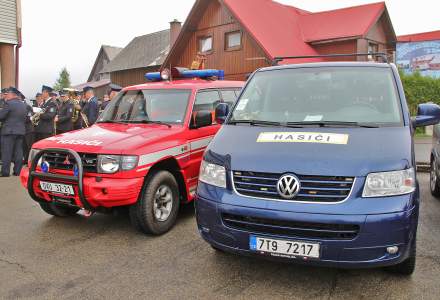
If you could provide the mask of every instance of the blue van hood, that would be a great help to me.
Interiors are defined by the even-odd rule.
[[[301,175],[346,176],[365,176],[369,173],[404,169],[413,166],[412,145],[412,139],[409,127],[357,128],[296,128],[258,127],[242,125],[224,125],[210,144],[206,156],[210,160],[223,161],[229,170],[280,173],[292,172]],[[325,133],[344,134],[349,136],[346,144],[335,144],[284,142],[257,142],[258,137],[265,132]]]

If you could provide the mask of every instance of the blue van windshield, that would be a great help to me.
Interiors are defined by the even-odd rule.
[[[402,126],[402,116],[400,103],[391,69],[374,67],[344,67],[301,68],[281,69],[259,72],[254,75],[236,105],[229,122],[252,121],[286,123],[297,123],[338,122],[370,124],[374,127],[387,126]]]

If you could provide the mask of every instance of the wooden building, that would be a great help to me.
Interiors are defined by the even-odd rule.
[[[102,70],[121,52],[122,48],[118,47],[110,46],[106,45],[102,45],[96,59],[88,79],[88,83],[89,82],[99,81],[105,79],[110,79],[110,74]]]
[[[190,67],[197,54],[202,52],[206,57],[205,68],[225,69],[226,79],[244,80],[247,76],[258,68],[271,65],[274,58],[278,56],[297,56],[342,53],[346,54],[360,52],[364,53],[382,51],[387,52],[391,58],[395,48],[396,37],[384,2],[329,11],[313,13],[294,7],[285,5],[269,0],[197,0],[192,9],[181,31],[163,64],[165,66],[175,66]],[[287,60],[281,63],[297,63],[311,61],[310,59]],[[343,60],[368,59],[347,57]]]
[[[123,49],[120,52],[109,64],[105,66],[102,72],[109,73],[111,82],[119,85],[123,87],[143,83],[146,81],[144,76],[146,72],[158,71],[169,52],[171,35],[169,29],[158,32],[136,37]]]
[[[19,70],[19,50],[21,46],[21,0],[0,0],[0,84],[1,88],[12,86],[18,86]]]

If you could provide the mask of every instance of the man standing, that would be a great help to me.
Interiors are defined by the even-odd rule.
[[[38,92],[35,97],[36,103],[36,107],[40,107],[39,108],[41,107],[43,103],[42,94]]]
[[[57,107],[55,103],[51,99],[49,93],[54,90],[50,87],[43,85],[42,89],[42,93],[43,103],[41,107],[43,111],[40,116],[39,124],[35,128],[35,140],[36,142],[43,139],[50,137],[54,134],[54,119],[57,113]]]
[[[70,100],[68,94],[64,91],[60,91],[61,103],[58,114],[55,118],[55,121],[57,130],[57,134],[60,134],[68,132],[73,130],[73,124],[72,119],[74,110],[74,106],[72,102]]]
[[[97,98],[94,96],[94,92],[92,87],[88,86],[89,87],[84,87],[83,91],[86,102],[82,110],[83,117],[83,128],[91,126],[95,123],[98,117],[99,111],[99,107]]]
[[[23,151],[24,163],[26,164],[28,160],[30,150],[34,141],[34,130],[33,125],[31,121],[31,117],[33,116],[33,109],[26,101],[26,99],[24,95],[20,92],[19,93],[19,97],[23,102],[26,106],[27,116],[26,114],[25,129],[25,134],[23,140]]]
[[[4,122],[1,132],[2,138],[1,145],[3,157],[3,161],[1,173],[1,177],[10,177],[10,172],[11,162],[14,162],[13,176],[19,176],[23,163],[23,148],[22,150],[23,137],[25,134],[25,124],[27,112],[25,103],[17,96],[21,93],[16,88],[11,87],[7,89],[6,98],[6,104],[2,110],[0,110],[0,121]]]
[[[101,106],[101,111],[103,111],[107,106],[110,102],[110,101],[114,99],[114,98],[122,89],[123,88],[118,85],[114,84],[110,84],[110,92],[107,99],[106,100],[105,94],[103,102]]]
[[[5,88],[1,90],[0,99],[0,110],[3,109],[6,103],[5,99],[6,95],[6,93],[7,89]],[[0,164],[1,162],[1,146],[0,148]],[[2,124],[0,121],[0,131],[2,127]],[[0,135],[0,146],[1,144],[1,133]]]

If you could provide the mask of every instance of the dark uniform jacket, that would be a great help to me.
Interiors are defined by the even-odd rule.
[[[82,110],[82,114],[83,112],[86,116],[88,120],[88,124],[89,126],[93,125],[96,121],[98,117],[99,112],[99,108],[98,101],[96,97],[94,97],[88,101],[87,102],[84,106]]]
[[[57,106],[51,99],[45,101],[41,108],[45,110],[45,113],[40,116],[40,121],[38,125],[35,129],[35,133],[40,133],[53,134],[54,128],[54,117],[56,116],[57,112]]]
[[[72,102],[69,100],[70,101],[62,102],[58,113],[58,114],[57,130],[64,131],[69,131],[73,130],[73,124],[72,119],[74,110],[74,106]]]
[[[0,110],[0,120],[3,124],[1,131],[1,135],[25,135],[25,126],[26,118],[27,114],[26,105],[23,101],[17,98],[18,99],[13,99],[6,102],[5,106]]]
[[[27,113],[26,120],[25,124],[26,134],[28,133],[32,133],[34,132],[34,128],[30,118],[33,116],[33,109],[30,105],[24,104],[26,105],[26,109]]]

